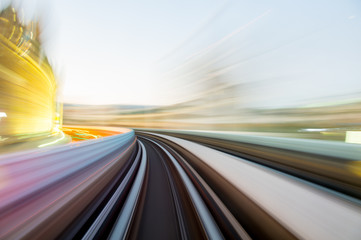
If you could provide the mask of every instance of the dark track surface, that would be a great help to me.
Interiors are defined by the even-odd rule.
[[[146,139],[140,136],[139,140],[144,144],[148,161],[148,167],[144,185],[142,190],[140,204],[136,211],[135,222],[133,223],[128,236],[132,239],[205,239],[204,231],[199,221],[198,215],[195,210],[189,195],[177,171],[166,153],[158,146],[153,142]]]
[[[146,133],[136,134],[143,141],[144,137],[160,142],[172,151],[176,152],[192,165],[198,174],[200,174],[220,198],[221,200],[241,224],[252,239],[295,239],[295,237],[291,234],[270,216],[265,213],[246,197],[239,192],[231,185],[221,177],[212,169],[201,163],[201,161],[185,150],[173,143],[164,139]],[[216,219],[225,239],[242,239],[239,235],[235,234],[233,227],[226,220],[220,210],[215,206],[213,201],[209,199],[209,196],[205,191],[203,196],[206,200],[208,204],[208,209],[212,210],[213,216],[219,214]],[[198,191],[202,191],[203,187],[199,186]],[[201,239],[198,237],[192,237],[189,239]],[[189,221],[193,218],[187,217],[186,220]]]
[[[142,230],[138,232],[137,239],[180,239],[180,233],[178,228],[177,217],[170,186],[165,164],[166,159],[164,157],[153,145],[147,141],[142,141],[146,147],[149,165],[148,175],[146,180],[147,182],[147,186],[143,210],[141,215],[141,219],[138,228]]]

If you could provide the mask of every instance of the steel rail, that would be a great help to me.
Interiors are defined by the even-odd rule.
[[[207,208],[206,205],[197,191],[191,180],[190,180],[188,176],[181,166],[173,156],[162,146],[153,140],[145,137],[149,141],[153,143],[163,150],[169,158],[177,170],[191,198],[205,231],[207,238],[213,240],[220,239],[224,239],[221,232],[211,214]]]
[[[132,187],[125,203],[115,223],[110,235],[108,239],[113,240],[126,239],[128,231],[132,222],[134,218],[135,209],[136,209],[141,191],[144,181],[146,172],[147,162],[147,157],[144,145],[139,141],[141,148],[142,154],[141,163],[139,168],[138,173]]]
[[[131,180],[132,176],[136,174],[137,167],[139,164],[141,157],[141,149],[138,149],[138,152],[136,158],[131,167],[122,181],[112,196],[98,216],[93,223],[89,228],[82,238],[83,240],[90,239],[95,239],[95,238],[99,232],[100,229],[104,224],[112,211],[114,211],[115,207],[115,206],[119,200],[119,199],[125,192],[127,187],[131,182]]]

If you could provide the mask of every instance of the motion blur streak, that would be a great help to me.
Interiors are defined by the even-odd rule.
[[[1,181],[0,198],[0,238],[13,239],[25,238],[30,239],[50,239],[58,235],[93,199],[115,176],[128,160],[135,147],[135,139],[133,130],[125,133],[107,137],[100,141],[96,139],[56,148],[50,151],[21,153],[1,156],[0,168],[3,173]]]
[[[61,141],[65,138],[65,134],[62,132],[60,132],[61,136],[60,138],[51,142],[39,145],[38,147],[40,148],[56,144],[56,143]]]
[[[62,131],[66,134],[72,138],[72,142],[76,142],[81,141],[95,139],[101,138],[114,135],[121,133],[126,133],[131,131],[130,129],[122,128],[103,127],[85,126],[71,126],[67,125],[62,127]]]
[[[349,143],[360,143],[361,89],[359,67],[361,63],[361,35],[359,30],[361,25],[361,6],[358,0],[342,1],[308,0],[293,2],[285,0],[261,1],[230,1],[222,2],[213,15],[198,27],[194,27],[195,31],[190,31],[190,36],[158,62],[159,74],[149,90],[150,97],[137,105],[108,105],[101,106],[66,104],[64,108],[64,121],[68,124],[78,124],[124,126],[139,128],[152,128],[257,132],[268,135],[341,141]],[[140,89],[149,86],[145,83],[137,91],[141,100],[144,94]]]
[[[29,140],[34,140],[39,134],[45,137],[50,133],[54,133],[48,144],[41,144],[41,146],[51,145],[51,142],[61,142],[65,136],[55,129],[60,127],[62,119],[61,105],[57,103],[57,84],[51,67],[42,47],[40,40],[41,29],[39,23],[31,21],[25,25],[24,21],[19,18],[17,13],[12,6],[0,10],[0,113],[0,137],[7,140],[0,142],[1,145],[22,142]]]
[[[319,186],[308,181],[302,181],[306,174],[300,174],[296,177],[275,170],[253,160],[241,158],[236,155],[237,150],[233,145],[229,146],[232,151],[222,148],[215,135],[208,139],[208,145],[204,146],[206,138],[202,139],[198,135],[199,133],[190,131],[181,135],[175,131],[164,131],[160,134],[143,131],[137,131],[138,135],[153,139],[178,152],[199,175],[204,178],[237,219],[242,226],[252,238],[261,239],[359,239],[361,226],[361,206],[360,201]],[[327,186],[332,186],[332,180],[329,179]],[[302,155],[294,151],[295,156]],[[232,154],[227,154],[223,152],[232,152]],[[328,168],[327,163],[323,168]],[[308,171],[314,170],[309,167]],[[211,148],[218,148],[220,151]],[[281,150],[278,155],[281,156]],[[209,144],[213,141],[213,145]]]
[[[194,143],[168,136],[159,135],[172,141],[185,148],[203,161],[248,196],[265,210],[275,217],[300,238],[311,239],[356,239],[360,234],[356,230],[361,228],[361,207],[353,205],[327,194],[317,189],[278,173],[257,165],[251,164],[247,161],[231,157],[227,155]]]
[[[0,0],[0,240],[26,239],[115,239],[174,239],[247,240],[254,239],[361,240],[361,234],[361,30],[361,0],[338,1],[318,0],[291,1],[287,0],[214,0],[150,1]],[[56,40],[54,45],[47,45],[46,29],[38,18],[51,22],[51,18],[31,17],[27,19],[21,13],[33,7],[32,1],[54,3],[54,18],[60,17],[57,26],[50,26],[49,34]],[[63,127],[63,109],[58,92],[61,85],[58,79],[63,76],[68,80],[65,96]],[[63,61],[65,71],[51,67],[57,60]],[[9,1],[15,4],[3,6],[3,1]],[[51,8],[44,7],[47,15]]]
[[[358,163],[358,149],[348,144],[335,143],[329,148],[339,153],[338,159],[329,157],[333,155],[324,142],[305,140],[248,136],[195,131],[155,130],[137,130],[136,135],[133,130],[118,129],[121,134],[84,141],[78,141],[62,146],[0,156],[0,239],[105,239],[109,238],[140,239],[268,239],[358,239],[361,227],[361,195],[360,176],[349,170],[350,163]],[[116,128],[105,128],[105,133],[116,132]],[[100,127],[93,131],[101,132]]]

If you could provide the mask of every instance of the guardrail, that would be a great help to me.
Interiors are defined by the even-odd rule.
[[[253,230],[251,235],[257,238],[286,239],[300,238],[311,239],[359,239],[361,226],[361,206],[360,202],[329,191],[312,184],[245,160],[215,150],[187,140],[161,134],[149,133],[149,135],[154,137],[188,156],[190,163],[199,174],[203,176],[217,193],[219,197],[227,202],[242,225],[247,227],[246,230]]]
[[[113,178],[128,160],[136,145],[134,131],[103,138],[39,150],[34,150],[0,156],[0,239],[51,239],[56,237],[92,200]]]
[[[256,162],[313,182],[357,198],[361,199],[361,145],[348,143],[320,140],[298,139],[275,137],[252,136],[243,134],[216,132],[176,130],[159,130],[153,129],[147,131],[157,133],[169,135],[197,142],[228,153]],[[137,131],[145,131],[140,129]]]
[[[134,130],[142,131],[146,131],[164,133],[186,134],[189,135],[220,139],[242,143],[253,144],[262,146],[282,149],[327,156],[340,158],[350,160],[360,160],[361,150],[361,144],[356,144],[323,140],[303,139],[263,136],[250,135],[233,132],[203,131],[183,130],[161,129],[143,129],[139,128]]]

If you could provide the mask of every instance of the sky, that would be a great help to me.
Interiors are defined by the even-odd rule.
[[[64,102],[90,104],[130,104],[163,105],[168,103],[157,96],[157,86],[161,85],[158,79],[157,62],[179,45],[181,41],[194,31],[202,21],[214,12],[224,2],[211,0],[195,1],[132,1],[57,0],[53,1],[37,1],[39,11],[45,20],[45,44],[47,53],[60,77],[62,84],[62,93]],[[32,4],[27,1],[25,9],[30,9]],[[48,13],[44,13],[44,9],[48,9]]]
[[[219,5],[220,1],[181,1],[177,3],[169,1],[111,1],[60,1],[53,4],[57,14],[65,14],[59,18],[58,43],[57,51],[53,54],[62,62],[58,63],[64,67],[64,101],[69,102],[75,102],[91,104],[106,104],[110,103],[129,104],[148,104],[152,105],[165,104],[157,95],[157,86],[161,84],[157,78],[158,74],[156,65],[157,61],[173,49],[184,38],[208,15]]]
[[[166,105],[186,100],[205,90],[205,84],[211,71],[219,80],[238,86],[237,93],[243,97],[243,104],[252,107],[284,107],[309,104],[320,99],[336,96],[354,96],[361,93],[361,71],[359,70],[361,62],[361,2],[357,0],[334,1],[318,0],[292,1],[280,0],[268,1],[232,0],[187,0],[177,1],[155,0],[102,0],[19,0],[15,3],[21,6],[27,19],[34,15],[41,19],[44,26],[43,37],[44,46],[60,82],[61,99],[67,103],[90,104],[119,104]]]

